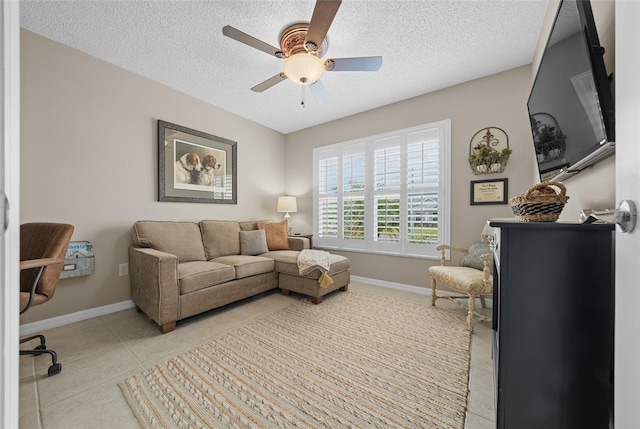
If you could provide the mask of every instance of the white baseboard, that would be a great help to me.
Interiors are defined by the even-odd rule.
[[[351,276],[352,281],[391,289],[414,293],[422,295],[431,295],[431,288],[402,284],[357,276]],[[453,291],[438,289],[437,292],[439,296],[455,296],[460,294]],[[490,296],[485,298],[491,300]]]
[[[132,300],[117,303],[64,315],[26,324],[20,326],[20,336],[28,335],[92,318],[97,317],[131,308],[135,306]],[[431,289],[427,288],[410,285],[357,276],[351,276],[351,280],[356,282],[368,284],[381,287],[424,295],[431,295]]]
[[[117,303],[81,311],[65,315],[55,317],[26,324],[20,326],[20,337],[32,334],[73,323],[97,317],[131,308],[135,306],[134,302],[131,300],[130,300]]]
[[[375,286],[383,287],[398,290],[415,293],[423,295],[431,295],[431,289],[427,288],[404,284],[391,282],[375,279],[351,275],[351,280],[356,282],[368,284]]]

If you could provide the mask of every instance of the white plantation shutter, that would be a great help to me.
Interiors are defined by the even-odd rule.
[[[438,244],[438,221],[439,217],[438,206],[438,196],[437,192],[422,192],[420,193],[409,193],[407,197],[407,221],[406,238],[408,243],[423,244]]]
[[[354,144],[342,151],[342,158],[343,186],[342,193],[343,197],[342,206],[342,238],[345,240],[355,240],[362,242],[365,238],[364,221],[365,207],[364,207],[366,184],[366,159],[365,150],[366,148],[364,144]],[[356,242],[350,246],[359,246]]]
[[[439,243],[448,242],[449,234],[449,206],[450,120],[353,141],[314,149],[314,233],[318,238],[314,240],[315,246],[421,257],[440,257],[435,248]]]
[[[360,240],[365,240],[365,231],[364,227],[365,215],[364,197],[349,197],[343,199],[343,239]]]
[[[352,194],[357,193],[363,193],[365,188],[365,154],[363,145],[359,145],[361,150],[355,153],[348,153],[343,156],[343,192]]]
[[[400,194],[402,179],[402,148],[404,140],[402,136],[394,136],[389,138],[380,139],[374,142],[374,197],[373,240],[377,249],[388,252],[400,252],[401,228]]]
[[[338,238],[338,212],[339,206],[338,202],[339,182],[339,178],[338,157],[329,152],[328,157],[320,161],[318,167],[318,196],[317,200],[318,230],[315,234],[320,238]]]
[[[428,131],[420,133],[413,134],[407,148],[408,155],[407,168],[407,196],[406,200],[407,212],[407,226],[406,231],[407,248],[411,248],[415,245],[424,244],[437,245],[439,241],[438,229],[439,221],[439,179],[441,170],[440,155],[440,147],[438,134],[432,131]]]
[[[338,201],[337,197],[333,198],[322,198],[319,203],[320,228],[318,235],[320,237],[329,237],[338,238]]]

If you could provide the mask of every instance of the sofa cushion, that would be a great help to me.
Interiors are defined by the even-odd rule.
[[[258,228],[257,224],[258,222],[263,223],[269,223],[274,222],[273,220],[269,219],[263,219],[265,220],[253,221],[243,221],[239,222],[241,230],[244,231],[257,230]]]
[[[258,222],[257,225],[258,229],[263,229],[266,233],[267,244],[269,251],[280,250],[285,250],[289,249],[288,236],[288,221],[283,221],[281,222],[268,222],[270,223]]]
[[[259,256],[237,255],[230,255],[217,258],[212,261],[235,267],[235,278],[238,279],[248,277],[259,274],[267,273],[274,270],[274,260],[269,258]]]
[[[197,223],[189,222],[153,221],[136,221],[132,228],[132,236],[134,245],[142,247],[147,247],[178,256],[178,262],[202,261],[206,260],[200,229]]]
[[[298,251],[286,250],[279,251],[271,251],[260,256],[271,258],[275,260],[275,270],[280,273],[289,274],[295,276],[299,276],[299,270],[297,264]],[[334,274],[349,270],[350,266],[349,259],[343,256],[334,254],[330,254],[330,261],[331,265],[328,273],[330,276]],[[320,270],[315,269],[303,277],[307,278],[318,279],[321,274]]]
[[[233,266],[209,261],[195,261],[178,264],[178,280],[181,294],[184,294],[222,283],[234,280],[235,276],[235,271]]]
[[[483,293],[487,290],[488,286],[494,284],[491,276],[486,286],[483,281],[484,277],[483,272],[470,267],[454,266],[430,266],[428,272],[432,278],[445,284],[449,285],[457,291],[468,292],[475,294]]]
[[[268,252],[267,242],[266,239],[266,235],[264,230],[255,230],[251,231],[240,231],[240,243],[241,255],[256,255]]]
[[[202,236],[207,261],[221,256],[232,255],[240,255],[240,242],[239,238],[240,226],[238,222],[232,221],[204,220],[200,222],[200,228],[202,232]]]

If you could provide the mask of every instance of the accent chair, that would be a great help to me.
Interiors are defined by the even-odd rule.
[[[491,319],[475,311],[475,299],[479,298],[483,308],[486,308],[485,296],[493,294],[493,278],[492,274],[493,258],[489,245],[485,242],[478,242],[467,248],[454,247],[449,245],[441,245],[435,248],[441,252],[440,265],[430,267],[429,271],[432,293],[431,295],[433,307],[438,299],[445,298],[464,306],[468,309],[467,322],[467,329],[473,333],[475,322],[480,321],[491,321]],[[446,265],[446,250],[464,253],[459,266]],[[437,295],[436,285],[438,281],[453,290],[465,295]],[[455,300],[468,298],[467,306]]]

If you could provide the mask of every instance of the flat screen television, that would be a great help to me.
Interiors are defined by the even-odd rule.
[[[591,7],[588,0],[563,0],[560,5],[544,51],[528,101],[528,108],[538,167],[541,181],[559,181],[571,176],[613,154],[615,150],[615,113],[613,79],[607,76],[603,58],[604,50],[600,45]]]

